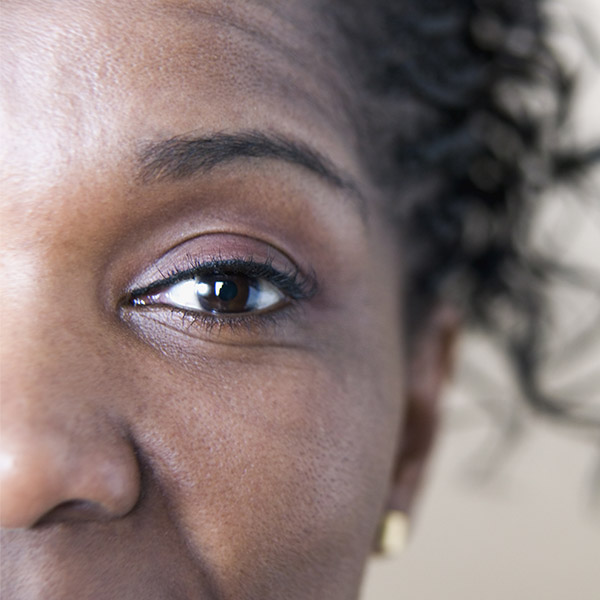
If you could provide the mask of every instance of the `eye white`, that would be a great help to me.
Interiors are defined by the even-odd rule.
[[[223,283],[218,281],[212,284],[194,279],[188,279],[172,285],[155,296],[156,300],[162,303],[182,308],[206,312],[200,302],[200,298],[208,296],[212,293],[213,287],[218,294]],[[282,301],[286,297],[277,287],[265,280],[260,279],[249,283],[249,293],[245,308],[246,311],[255,310],[263,310],[273,307]]]

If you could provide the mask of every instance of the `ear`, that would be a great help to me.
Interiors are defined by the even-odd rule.
[[[445,306],[437,309],[431,314],[425,326],[413,341],[410,351],[406,385],[406,410],[399,445],[392,489],[386,510],[401,511],[409,516],[413,509],[418,492],[422,482],[437,430],[439,420],[440,398],[444,385],[452,370],[455,342],[459,328],[459,317],[457,311],[452,308]]]

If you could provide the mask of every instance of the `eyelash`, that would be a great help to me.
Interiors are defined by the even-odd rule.
[[[136,307],[135,299],[186,280],[204,276],[240,276],[258,280],[263,279],[272,284],[288,298],[289,302],[278,309],[227,315],[206,313],[175,306],[161,305],[161,308],[166,308],[178,313],[190,321],[191,325],[200,325],[210,332],[216,327],[220,330],[224,325],[232,329],[243,328],[250,329],[257,325],[264,326],[277,323],[280,318],[292,316],[300,306],[300,302],[311,299],[317,292],[318,286],[315,274],[306,275],[298,269],[282,270],[274,268],[271,260],[257,261],[251,257],[226,259],[215,257],[201,262],[193,261],[190,268],[182,270],[175,269],[165,274],[163,278],[144,287],[132,290],[127,296],[123,304]]]

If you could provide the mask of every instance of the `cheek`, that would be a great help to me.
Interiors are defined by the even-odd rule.
[[[265,560],[281,577],[287,570],[287,584],[295,577],[340,572],[340,564],[353,565],[359,575],[386,495],[400,417],[399,375],[389,376],[388,356],[371,362],[349,356],[317,357],[304,352],[271,351],[257,361],[214,364],[192,379],[187,373],[182,381],[173,376],[168,384],[162,377],[144,384],[154,391],[151,397],[146,393],[144,411],[138,409],[133,433],[171,507],[179,529],[186,532],[196,554],[207,558],[214,573],[227,573],[227,586],[235,585],[230,575],[264,571]]]

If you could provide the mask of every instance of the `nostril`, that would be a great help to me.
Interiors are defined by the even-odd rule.
[[[0,523],[3,529],[21,529],[68,521],[103,521],[122,518],[137,505],[140,489],[140,474],[136,455],[130,442],[119,435],[118,431],[98,428],[94,435],[85,435],[50,428],[34,436],[34,432],[21,429],[16,431],[20,434],[2,438],[3,452],[12,458],[9,467],[0,472]]]
[[[75,499],[67,501],[61,503],[45,514],[34,524],[34,527],[42,527],[46,525],[68,522],[79,521],[109,521],[114,515],[99,503],[85,500]]]

